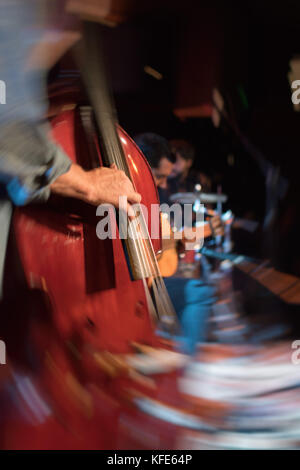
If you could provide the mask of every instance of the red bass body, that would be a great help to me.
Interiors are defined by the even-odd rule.
[[[8,449],[82,448],[115,448],[118,416],[120,412],[120,402],[115,397],[119,388],[118,380],[113,380],[101,362],[102,354],[133,352],[132,342],[155,345],[157,341],[147,305],[143,281],[132,281],[121,239],[101,240],[96,236],[96,226],[99,221],[95,208],[74,200],[58,199],[43,205],[34,205],[15,210],[6,266],[5,287],[5,298],[1,308],[0,338],[5,341],[8,361],[0,384],[0,447]],[[88,169],[90,146],[81,121],[79,110],[73,109],[59,114],[52,119],[52,136],[73,161]],[[119,132],[134,184],[150,214],[152,204],[158,204],[157,190],[148,163],[134,143],[120,127]],[[160,239],[153,241],[155,251],[160,248]],[[95,144],[100,166],[102,162],[99,147]]]

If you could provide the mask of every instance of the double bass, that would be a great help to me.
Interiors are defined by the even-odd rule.
[[[119,356],[133,353],[136,343],[155,347],[160,341],[156,334],[157,321],[165,328],[171,330],[176,327],[175,315],[157,265],[156,254],[160,248],[160,239],[151,239],[147,226],[154,223],[152,206],[159,207],[158,195],[150,168],[145,158],[126,132],[117,124],[104,70],[103,59],[98,47],[98,26],[87,22],[80,51],[82,76],[90,99],[82,106],[60,108],[51,120],[52,138],[59,144],[72,160],[88,170],[97,166],[114,164],[130,178],[149,214],[148,225],[141,210],[138,218],[128,220],[128,228],[134,236],[124,240],[119,238],[100,240],[95,232],[99,220],[94,207],[70,198],[53,198],[45,205],[34,205],[15,209],[6,262],[3,300],[1,307],[0,337],[6,344],[8,363],[0,382],[0,447],[6,449],[103,449],[116,448],[120,414],[122,409],[120,392],[130,385],[132,378],[126,367],[117,365]],[[61,92],[58,99],[65,101]],[[146,386],[141,379],[141,388]]]

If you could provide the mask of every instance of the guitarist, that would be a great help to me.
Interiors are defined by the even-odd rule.
[[[178,140],[176,139],[169,142],[172,153],[175,158],[173,169],[168,180],[168,189],[172,194],[180,192],[193,192],[196,184],[201,184],[202,190],[203,192],[207,193],[211,192],[211,179],[204,172],[198,171],[192,168],[195,158],[195,148],[188,142],[184,140]]]
[[[207,321],[213,304],[216,300],[215,288],[199,279],[192,279],[173,277],[165,277],[164,280],[170,296],[178,316],[181,321],[183,333],[183,351],[190,354],[195,353],[197,342],[205,341],[207,334]],[[136,136],[135,141],[140,148],[150,164],[162,203],[168,203],[165,190],[167,187],[167,180],[173,169],[174,163],[174,159],[167,140],[159,135],[151,133],[147,133]],[[216,232],[221,234],[221,225],[219,217],[216,217],[214,221],[216,228]],[[205,224],[204,234],[209,231],[211,236],[210,224]]]

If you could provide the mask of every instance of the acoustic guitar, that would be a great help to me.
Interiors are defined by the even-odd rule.
[[[196,237],[196,230],[194,227],[182,230],[182,239],[175,238],[175,233],[171,227],[166,213],[161,213],[162,248],[157,258],[161,274],[164,277],[170,277],[176,273],[178,266],[178,252],[177,248],[180,241],[183,243],[188,242],[193,243],[190,231],[194,232]],[[216,235],[223,235],[224,232],[223,227],[223,223],[220,217],[215,213],[210,212],[213,217],[211,223],[207,222],[203,222],[203,237],[206,238]],[[195,247],[198,242],[195,238]]]

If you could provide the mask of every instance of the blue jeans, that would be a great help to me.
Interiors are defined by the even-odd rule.
[[[164,278],[165,283],[169,294],[181,324],[183,337],[183,344],[182,348],[185,353],[193,354],[196,348],[197,342],[201,342],[205,340],[207,331],[207,323],[213,303],[216,302],[216,295],[215,288],[211,285],[205,283],[199,279],[171,278]]]

